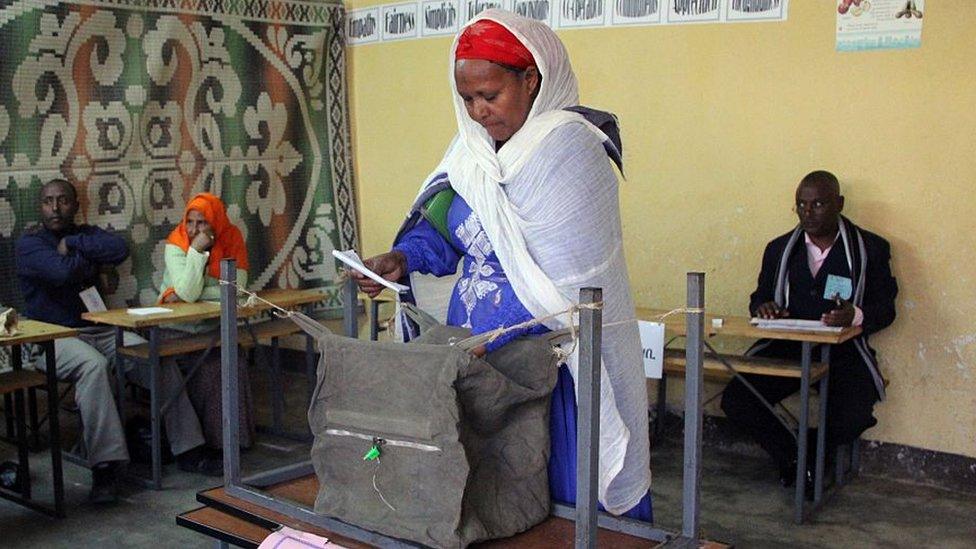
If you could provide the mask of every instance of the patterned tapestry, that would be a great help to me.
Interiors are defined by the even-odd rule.
[[[92,0],[61,2],[0,0],[0,304],[21,304],[15,276],[14,245],[18,235],[39,219],[38,195],[42,184],[58,176],[71,181],[80,192],[78,221],[112,229],[128,238],[132,255],[111,275],[109,307],[154,303],[163,271],[163,241],[181,217],[187,198],[204,190],[222,197],[248,244],[251,289],[328,287],[338,307],[332,248],[357,248],[347,117],[342,6],[315,2],[250,0]]]

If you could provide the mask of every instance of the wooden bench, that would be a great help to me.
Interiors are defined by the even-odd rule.
[[[762,357],[706,353],[703,358],[703,371],[705,379],[718,382],[730,382],[734,376],[719,358],[723,359],[740,374],[750,374],[784,378],[801,379],[803,370],[797,361]],[[663,430],[663,419],[666,412],[667,390],[667,377],[672,375],[684,377],[686,370],[686,362],[685,351],[681,349],[665,349],[663,364],[663,374],[658,384],[658,393],[653,431],[655,435],[660,436]],[[819,362],[812,362],[810,369],[810,381],[811,385],[823,378],[830,366]]]
[[[723,354],[719,356],[730,364],[741,374],[750,374],[799,379],[802,374],[801,366],[795,361],[780,359]],[[728,381],[732,379],[733,375],[717,356],[707,352],[703,359],[703,368],[706,379],[718,381]],[[664,357],[663,370],[666,375],[673,375],[684,376],[686,367],[685,354],[683,350],[667,349]],[[822,363],[815,362],[811,364],[810,375],[811,384],[822,378],[828,370],[828,366]]]
[[[21,390],[38,387],[42,387],[46,385],[46,376],[36,371],[21,369],[0,373],[0,395],[5,395]]]
[[[251,324],[249,328],[243,325],[238,328],[238,344],[245,348],[254,347],[262,341],[287,336],[301,331],[299,327],[290,320],[282,318],[259,323]],[[205,333],[160,341],[159,354],[160,358],[192,353],[205,350],[209,347],[219,348],[222,343],[218,333]],[[117,350],[122,356],[149,361],[149,342],[141,344],[123,347]]]

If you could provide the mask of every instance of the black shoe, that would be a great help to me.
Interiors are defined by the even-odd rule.
[[[21,475],[19,465],[16,463],[11,461],[0,463],[0,486],[9,490],[17,492],[21,492]]]
[[[125,436],[128,449],[132,463],[148,464],[152,462],[152,432],[150,420],[142,416],[136,416],[126,421]],[[161,435],[161,457],[163,465],[172,463],[174,458],[164,430]]]
[[[779,478],[781,485],[788,488],[795,486],[797,462],[793,459],[790,463],[780,467],[780,474]],[[804,493],[807,500],[813,500],[815,487],[814,478],[814,473],[812,464],[808,463],[806,469],[804,477]]]
[[[186,472],[194,473],[212,477],[218,477],[223,475],[223,457],[221,453],[216,451],[212,451],[202,446],[199,446],[186,452],[177,455],[176,459],[179,469]]]
[[[92,485],[89,497],[90,502],[96,504],[112,504],[117,503],[119,498],[118,491],[118,480],[120,465],[118,462],[105,462],[96,465],[92,469]]]

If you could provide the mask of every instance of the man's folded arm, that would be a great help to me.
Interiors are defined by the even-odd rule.
[[[76,251],[91,262],[102,264],[106,263],[116,265],[121,263],[128,257],[129,251],[125,240],[121,237],[97,227],[88,227],[83,231],[65,237],[65,243],[68,248]]]
[[[56,249],[39,238],[31,236],[26,236],[20,240],[17,246],[17,272],[19,276],[38,279],[42,280],[56,286],[60,286],[78,279],[86,278],[91,274],[92,264],[80,254],[71,252],[62,256]]]

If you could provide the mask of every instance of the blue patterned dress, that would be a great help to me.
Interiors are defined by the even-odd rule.
[[[511,326],[534,318],[515,294],[477,217],[461,196],[456,196],[448,210],[447,225],[452,241],[448,242],[424,219],[401,236],[394,248],[406,255],[408,271],[443,276],[456,273],[458,261],[463,261],[461,275],[452,294],[447,313],[447,324],[469,328],[476,335],[504,326]],[[575,503],[576,485],[576,404],[574,382],[567,368],[561,366],[551,404],[550,431],[552,448],[548,470],[551,495],[554,501],[571,505]],[[489,352],[520,336],[545,333],[549,330],[540,324],[530,328],[505,334],[487,345]],[[652,522],[652,509],[650,497],[647,493],[637,505],[624,515],[630,518]]]

